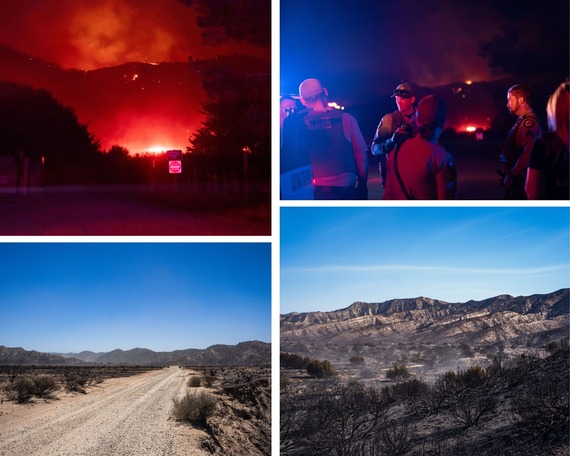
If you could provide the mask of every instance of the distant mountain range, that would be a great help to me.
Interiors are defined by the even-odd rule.
[[[570,289],[562,289],[552,293],[515,297],[508,295],[502,295],[480,301],[473,300],[463,303],[451,303],[424,297],[391,300],[379,303],[356,302],[344,309],[328,312],[289,313],[281,315],[280,328],[281,345],[285,348],[304,341],[335,343],[364,343],[375,339],[390,342],[408,341],[418,343],[493,343],[506,342],[520,344],[545,342],[569,335]]]
[[[110,352],[98,353],[87,351],[76,353],[55,354],[24,350],[23,348],[11,348],[0,345],[0,364],[5,365],[72,365],[93,363],[98,364],[112,364],[151,365],[157,366],[168,365],[263,365],[271,363],[271,344],[259,341],[249,341],[231,345],[214,345],[204,349],[188,349],[169,352],[156,352],[143,348],[136,348],[126,351],[118,349]]]

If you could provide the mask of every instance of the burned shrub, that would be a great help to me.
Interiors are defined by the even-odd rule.
[[[386,373],[386,377],[391,380],[398,382],[405,380],[410,377],[410,373],[406,365],[400,362],[395,362],[393,368],[389,369]]]
[[[350,361],[352,364],[359,365],[364,364],[365,361],[363,356],[359,355],[353,355],[352,357],[351,355]]]
[[[415,402],[421,398],[429,394],[429,386],[424,381],[416,379],[411,379],[394,385],[389,389],[389,393],[392,398],[411,402]]]
[[[371,441],[385,423],[388,405],[384,398],[376,391],[357,382],[344,386],[335,386],[325,391],[288,396],[282,404],[281,415],[281,448],[296,454],[318,454],[355,455],[362,445]]]
[[[561,344],[562,348],[557,348],[554,344],[550,356],[543,360],[539,360],[541,364],[529,363],[521,360],[513,370],[519,370],[518,375],[523,381],[517,385],[509,401],[517,418],[524,422],[527,433],[540,436],[554,434],[563,430],[566,435],[569,429],[570,409],[570,354],[567,344]]]
[[[466,370],[455,373],[451,371],[447,372],[443,378],[443,389],[447,394],[447,398],[448,403],[447,412],[466,427],[478,426],[482,420],[491,418],[495,412],[498,401],[496,395],[491,394],[491,385],[486,370],[479,366],[474,366]]]

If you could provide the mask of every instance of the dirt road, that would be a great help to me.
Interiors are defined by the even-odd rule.
[[[188,196],[188,199],[196,198],[197,202],[178,201],[169,201],[169,197],[150,193],[137,186],[102,186],[98,187],[60,187],[33,189],[25,196],[0,190],[0,235],[41,236],[95,235],[104,236],[111,235],[115,236],[194,235],[267,235],[271,233],[270,204],[239,205],[237,201],[240,195],[232,196],[235,206],[224,202],[224,196],[206,192]]]
[[[41,455],[45,456],[60,455],[110,456],[125,455],[166,455],[203,454],[200,450],[187,448],[189,441],[184,439],[178,424],[169,419],[173,397],[181,394],[185,388],[184,371],[175,366],[165,369],[149,372],[128,378],[112,379],[104,382],[100,388],[94,388],[85,396],[68,397],[45,404],[22,406],[13,413],[0,413],[0,455]]]

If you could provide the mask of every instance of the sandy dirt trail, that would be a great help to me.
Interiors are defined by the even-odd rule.
[[[107,380],[98,388],[91,389],[87,395],[32,407],[18,415],[4,416],[0,423],[0,455],[40,455],[44,456],[61,455],[115,456],[120,455],[171,455],[188,454],[188,441],[184,441],[177,425],[170,420],[173,397],[180,396],[185,389],[184,371],[176,366],[127,378]],[[202,454],[197,448],[193,454]]]

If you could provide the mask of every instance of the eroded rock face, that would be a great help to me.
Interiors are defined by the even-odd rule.
[[[377,336],[403,338],[413,337],[416,342],[437,342],[443,340],[455,342],[503,342],[514,340],[518,343],[547,336],[562,337],[567,334],[569,320],[570,300],[569,289],[563,289],[549,294],[515,297],[503,295],[481,301],[469,301],[465,303],[450,303],[423,297],[408,299],[399,299],[378,303],[356,302],[347,308],[330,312],[315,312],[286,314],[281,316],[281,340],[291,343],[301,338],[319,340],[350,342]]]

